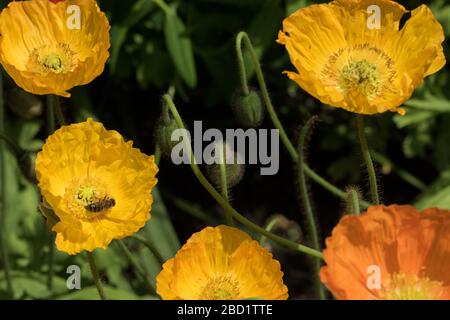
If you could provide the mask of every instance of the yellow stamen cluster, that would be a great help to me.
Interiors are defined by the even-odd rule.
[[[433,281],[428,278],[421,278],[415,275],[394,274],[385,290],[385,299],[390,300],[434,300],[439,299],[442,293],[442,283],[438,281]]]
[[[378,77],[377,68],[375,64],[369,63],[366,59],[358,61],[354,61],[343,67],[341,73],[339,81],[339,85],[341,89],[347,93],[352,93],[352,92],[361,94],[369,98],[373,98],[378,95],[379,91],[380,83]]]
[[[230,276],[218,276],[220,277],[215,277],[210,280],[207,285],[203,288],[200,299],[211,300],[235,300],[239,295],[239,287],[237,281]]]

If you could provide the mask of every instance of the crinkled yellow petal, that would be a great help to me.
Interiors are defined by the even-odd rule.
[[[36,172],[41,193],[60,220],[52,229],[57,233],[56,243],[59,250],[72,254],[85,250],[91,251],[97,248],[106,248],[113,239],[119,239],[131,235],[143,227],[150,217],[150,212],[153,199],[150,193],[157,181],[155,177],[158,170],[153,156],[148,156],[133,148],[131,142],[125,142],[118,132],[105,129],[102,124],[89,119],[85,122],[62,127],[49,137],[36,159]],[[89,184],[96,189],[107,192],[107,195],[115,200],[115,205],[107,210],[97,213],[88,212],[83,206],[76,206],[76,192]]]
[[[40,95],[47,94],[55,94],[69,98],[70,94],[66,92],[75,86],[86,84],[90,82],[103,72],[105,64],[109,56],[108,50],[110,46],[109,33],[110,26],[104,13],[99,8],[95,0],[72,0],[53,3],[47,0],[35,0],[31,1],[18,1],[10,2],[7,8],[0,13],[0,62],[19,87],[29,92]],[[69,28],[68,22],[74,13],[67,13],[68,7],[74,5],[80,7],[80,29]],[[53,69],[48,67],[48,63],[53,63]]]
[[[174,257],[165,263],[161,272],[157,277],[157,292],[164,299],[192,299],[196,300],[209,299],[220,296],[224,299],[245,299],[249,298],[268,299],[288,299],[287,289],[282,280],[283,274],[280,269],[280,264],[274,260],[269,252],[243,232],[237,229],[225,226],[219,226],[214,228],[208,227],[193,235]]]

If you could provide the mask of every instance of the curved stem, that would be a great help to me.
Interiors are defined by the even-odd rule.
[[[123,252],[132,265],[134,269],[135,269],[147,288],[152,294],[156,294],[156,290],[155,289],[151,284],[144,269],[138,261],[122,240],[118,240],[117,242],[120,248]]]
[[[279,223],[280,219],[280,217],[279,216],[275,216],[266,224],[265,229],[266,231],[271,232],[274,227]],[[266,241],[266,238],[263,234],[260,238],[259,242],[262,244]]]
[[[87,252],[87,256],[91,271],[92,276],[95,284],[96,285],[99,296],[102,300],[107,300],[107,298],[103,289],[103,287],[101,283],[101,280],[98,273],[96,264],[94,254],[93,252]]]
[[[295,162],[298,162],[298,156],[295,148],[291,142],[278,117],[274,109],[267,87],[261,67],[259,60],[249,37],[246,32],[240,32],[236,38],[236,47],[241,47],[243,42],[250,54],[251,59],[254,65],[257,78],[261,90],[261,94],[265,103],[268,112],[276,128],[279,129],[281,139],[286,148],[291,156]],[[241,56],[243,62],[242,52],[238,51]]]
[[[6,193],[5,168],[5,157],[6,149],[5,140],[1,138],[0,143],[0,190],[1,194],[0,209],[0,241],[3,265],[6,282],[7,291],[11,299],[15,298],[14,297],[14,291],[12,279],[10,271],[9,254],[7,246],[7,237],[5,227],[6,223],[5,198]],[[5,111],[4,100],[3,79],[3,75],[0,69],[0,132],[5,133]]]
[[[158,261],[161,265],[164,264],[165,260],[152,243],[145,238],[139,235],[135,234],[134,234],[130,237],[140,242],[141,243],[150,250],[150,251]]]
[[[153,1],[157,6],[167,14],[171,12],[172,9],[170,7],[164,0],[153,0]]]
[[[298,156],[299,160],[298,165],[298,179],[302,202],[308,225],[309,237],[312,242],[314,249],[321,251],[321,248],[318,228],[316,222],[316,218],[313,211],[308,191],[304,167],[305,162],[304,155],[304,148],[306,137],[310,130],[316,118],[312,117],[301,130],[298,149]],[[320,280],[319,275],[321,264],[320,260],[315,260],[314,262],[315,276],[314,274],[316,290],[321,300],[325,300],[325,292]]]
[[[248,36],[245,32],[240,32],[236,38],[236,48],[238,57],[238,61],[243,61],[242,51],[237,49],[237,48],[241,48],[243,42],[249,51],[251,59],[255,67],[256,74],[266,108],[273,123],[275,128],[279,130],[282,142],[294,163],[298,163],[298,155],[296,150],[289,138],[273,106],[262,71],[257,55]],[[319,175],[305,164],[304,168],[306,173],[309,177],[328,191],[342,199],[345,199],[345,192],[335,186]],[[365,201],[361,200],[361,204],[364,208],[370,206],[371,204]]]
[[[243,216],[238,212],[219,194],[202,173],[195,161],[195,159],[190,142],[187,146],[190,156],[190,165],[194,174],[199,181],[210,194],[219,204],[222,208],[230,213],[233,217],[236,220],[254,232],[264,235],[268,238],[289,249],[313,256],[319,259],[323,259],[322,253],[309,247],[294,242],[274,234],[255,224]],[[180,116],[170,96],[164,94],[163,98],[169,107],[179,128],[184,130],[184,125]],[[188,141],[188,139],[183,139],[183,141]]]
[[[227,180],[226,165],[225,163],[226,159],[225,150],[225,146],[221,147],[220,162],[219,164],[220,168],[220,179],[221,183],[220,190],[223,198],[229,203],[228,185]],[[229,212],[225,210],[226,223],[230,226],[234,226],[233,218],[232,217],[229,213]]]
[[[236,43],[235,45],[239,68],[241,86],[243,94],[247,95],[250,93],[247,81],[247,76],[245,66],[244,58],[242,50],[242,39],[244,35],[240,33],[238,35],[236,39]]]
[[[366,138],[365,131],[364,119],[362,115],[357,115],[356,118],[359,139],[364,160],[365,161],[368,173],[370,190],[372,203],[377,205],[380,203],[379,200],[378,189],[376,175],[374,167],[368,146]]]

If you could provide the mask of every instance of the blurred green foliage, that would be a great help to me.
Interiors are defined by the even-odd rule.
[[[366,188],[363,170],[358,170],[361,164],[352,116],[345,112],[320,104],[283,75],[281,71],[293,69],[283,47],[274,42],[283,18],[297,9],[318,1],[300,0],[190,0],[186,1],[118,0],[100,0],[99,4],[109,17],[111,24],[111,56],[104,74],[88,86],[72,90],[73,98],[64,102],[65,112],[71,121],[81,121],[90,116],[103,121],[107,127],[117,129],[148,153],[153,153],[152,128],[160,112],[159,101],[161,95],[171,87],[175,88],[180,110],[189,126],[193,120],[204,120],[211,126],[222,128],[236,126],[231,111],[231,100],[239,86],[237,65],[234,49],[234,38],[241,29],[248,32],[260,57],[276,109],[293,138],[304,121],[316,113],[322,121],[317,125],[309,147],[309,165],[340,187],[357,183]],[[436,206],[450,209],[450,70],[448,64],[443,70],[428,78],[405,105],[406,116],[387,114],[371,117],[368,123],[370,144],[382,157],[377,157],[384,202],[414,203],[421,208]],[[97,297],[84,254],[74,257],[56,251],[53,290],[47,287],[49,236],[42,218],[37,211],[39,196],[37,187],[25,178],[13,153],[8,151],[6,157],[6,188],[4,201],[6,216],[5,226],[16,299],[88,299]],[[220,211],[189,173],[189,169],[162,163],[158,188],[154,192],[155,201],[151,220],[139,234],[152,242],[165,259],[172,257],[187,237],[202,226],[221,222]],[[298,219],[298,208],[295,202],[295,189],[291,178],[289,158],[283,150],[282,169],[278,176],[266,181],[250,170],[233,193],[233,203],[249,213],[250,217],[261,224],[273,213],[280,212],[294,219]],[[9,80],[6,85],[5,100],[8,106],[6,134],[25,150],[38,151],[45,140],[45,119],[42,115],[44,100],[26,96],[27,102],[17,103],[16,86]],[[110,298],[131,299],[156,299],[138,277],[114,242],[107,251],[97,250],[98,265],[107,283],[106,292]],[[318,186],[312,186],[315,200],[326,199],[316,205],[324,236],[328,234],[341,214],[339,201]],[[161,267],[157,259],[141,244],[128,238],[126,242],[150,276],[148,280],[154,286],[154,279]],[[426,1],[442,24],[447,38],[444,45],[447,61],[450,57],[448,41],[450,34],[450,3],[445,0]],[[304,278],[295,270],[298,266],[288,255],[283,265],[292,297],[302,296]],[[82,272],[82,290],[69,292],[65,285],[67,265],[80,264]],[[422,191],[403,178],[400,171],[410,172],[429,187]],[[4,273],[0,271],[0,299],[7,297]],[[400,1],[410,10],[419,5],[421,1]],[[248,58],[250,84],[257,85]],[[270,127],[270,121],[262,125]],[[0,2],[4,8],[7,1]]]

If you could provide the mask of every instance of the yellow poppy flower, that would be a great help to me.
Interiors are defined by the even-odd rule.
[[[48,205],[53,209],[59,220],[51,229],[56,232],[56,244],[58,249],[69,254],[76,254],[83,250],[91,251],[97,248],[106,248],[113,239],[120,239],[135,233],[149,220],[152,201],[151,191],[158,181],[155,177],[158,170],[153,156],[147,156],[132,146],[132,141],[126,142],[118,132],[105,129],[101,123],[89,119],[85,122],[62,127],[48,138],[36,160],[36,172],[41,192]]]
[[[290,79],[294,80],[299,86],[325,104],[362,114],[371,114],[394,111],[404,114],[404,109],[399,107],[410,98],[415,88],[421,84],[424,78],[440,70],[446,63],[441,43],[444,41],[443,29],[427,6],[422,5],[411,12],[411,16],[400,30],[400,19],[407,11],[403,6],[391,0],[336,0],[328,4],[312,5],[297,11],[283,21],[283,31],[279,31],[278,42],[285,45],[291,60],[298,72],[286,72]]]
[[[0,62],[19,87],[34,94],[54,94],[66,97],[71,97],[67,91],[76,86],[89,83],[103,72],[105,63],[109,56],[108,50],[110,46],[109,33],[110,26],[104,13],[100,11],[95,0],[71,0],[54,3],[48,0],[33,0],[31,1],[13,1],[0,13]]]
[[[246,234],[238,229],[221,225],[217,227],[208,227],[197,233],[193,234],[187,242],[178,252],[175,257],[169,260],[163,265],[163,269],[157,277],[157,292],[164,300],[233,300],[254,298],[259,299],[269,299],[284,300],[288,298],[288,291],[282,280],[283,275],[278,261],[274,260],[269,252]]]

